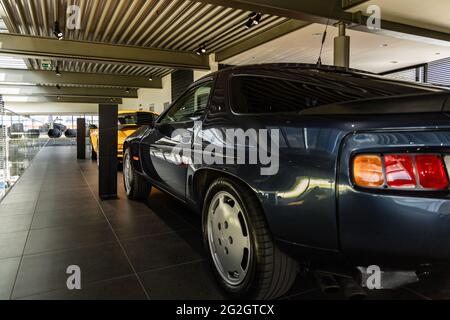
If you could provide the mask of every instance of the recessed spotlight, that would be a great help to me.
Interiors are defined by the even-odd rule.
[[[434,54],[436,55],[440,55],[442,53],[438,52],[436,53]]]
[[[151,75],[149,78],[149,81],[153,81],[153,77]]]
[[[130,89],[128,88],[124,91],[128,94],[130,93]]]
[[[262,18],[262,16],[260,13],[252,12],[254,13],[250,14],[248,19],[245,24],[245,26],[248,30],[249,29],[254,26],[259,24]]]
[[[398,61],[391,61],[390,63],[394,64],[398,64]]]
[[[61,97],[59,96],[57,96],[57,100],[61,100]]]
[[[196,54],[199,55],[205,54],[207,51],[206,45],[204,44],[202,45],[197,49]]]
[[[389,45],[387,44],[381,44],[380,47],[387,47]]]
[[[54,35],[59,39],[57,40],[62,40],[64,36],[64,35],[60,28],[59,23],[60,22],[56,21],[54,23],[54,27],[53,31]]]
[[[257,13],[253,19],[254,21],[254,25],[258,25],[260,22],[262,18],[262,15],[259,13]]]

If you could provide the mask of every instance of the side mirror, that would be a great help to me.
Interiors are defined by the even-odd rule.
[[[140,126],[154,126],[156,119],[157,116],[155,114],[143,112],[138,112],[137,115],[137,125]]]

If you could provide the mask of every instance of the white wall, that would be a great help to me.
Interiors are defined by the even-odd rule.
[[[171,101],[171,75],[168,75],[162,78],[163,89],[138,89],[138,99],[123,99],[123,104],[119,105],[119,110],[140,110],[138,109],[148,110],[151,104],[155,104],[155,112],[160,113],[164,112],[164,104]]]

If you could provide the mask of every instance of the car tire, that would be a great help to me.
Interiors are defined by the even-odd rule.
[[[124,186],[128,199],[132,200],[141,201],[147,200],[150,193],[152,187],[149,181],[136,172],[133,167],[131,161],[131,154],[129,148],[124,152],[123,166]]]
[[[275,244],[259,201],[249,188],[241,183],[225,178],[220,178],[211,184],[207,192],[203,208],[203,226],[204,242],[215,275],[220,285],[231,298],[238,299],[247,299],[264,300],[277,298],[285,294],[291,287],[295,280],[298,270],[297,262],[280,250]],[[241,271],[242,275],[232,270],[224,270],[225,266],[237,266]],[[235,262],[221,261],[221,256],[226,260],[228,255],[234,257]],[[226,233],[238,235],[235,243],[232,236]],[[238,230],[232,230],[238,225]],[[230,224],[225,220],[231,219]],[[227,212],[234,212],[230,216]],[[237,201],[239,207],[235,206]],[[226,217],[221,220],[222,216]]]

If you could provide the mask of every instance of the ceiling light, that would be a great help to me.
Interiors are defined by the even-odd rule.
[[[149,81],[153,81],[153,77],[151,75],[149,78]]]
[[[197,49],[196,54],[199,55],[205,54],[207,51],[206,45],[204,44],[202,45]]]
[[[254,26],[259,24],[262,18],[262,16],[260,13],[256,13],[254,12],[250,14],[248,19],[246,23],[245,22],[245,26],[248,30],[249,29]]]
[[[57,40],[62,40],[64,36],[64,35],[59,26],[59,22],[57,21],[55,21],[54,25],[54,29],[53,31],[54,35],[59,39]]]
[[[130,93],[130,89],[128,88],[124,91],[128,94]]]
[[[248,30],[249,29],[254,25],[254,21],[253,19],[249,19],[246,23],[245,26]]]
[[[258,12],[254,18],[254,22],[257,26],[259,24],[262,18],[262,15],[259,13]]]

